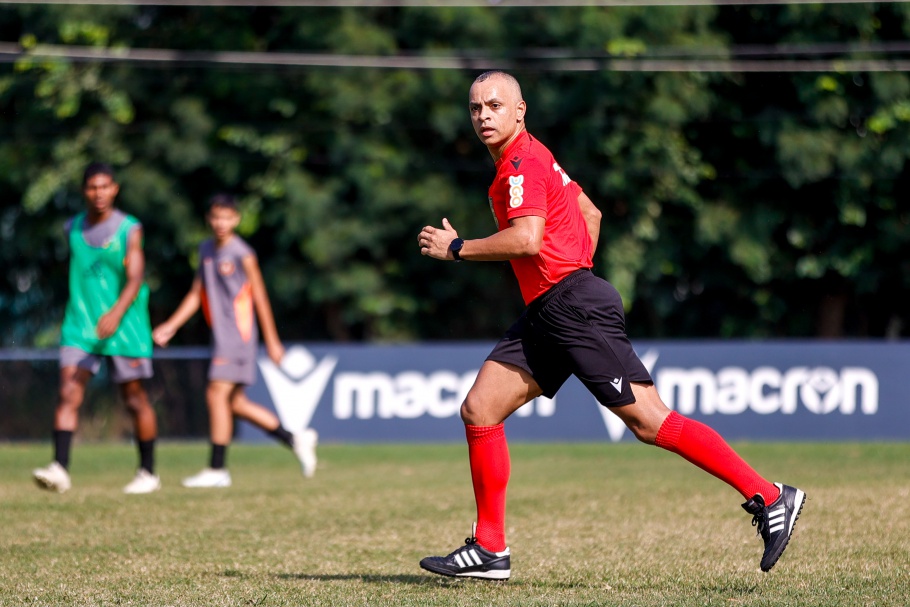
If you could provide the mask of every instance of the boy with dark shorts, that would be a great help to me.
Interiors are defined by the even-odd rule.
[[[211,200],[207,219],[214,236],[199,246],[200,265],[190,290],[172,316],[153,330],[154,342],[165,347],[175,333],[201,306],[212,333],[213,352],[209,371],[206,398],[209,413],[211,449],[209,466],[197,474],[183,480],[183,486],[192,488],[229,487],[232,481],[225,464],[227,447],[232,437],[234,416],[244,419],[263,429],[292,450],[300,462],[305,477],[312,477],[315,472],[317,435],[315,430],[302,428],[294,432],[285,429],[275,414],[246,397],[244,387],[255,382],[258,345],[257,314],[269,358],[279,365],[285,352],[278,336],[270,304],[256,256],[252,248],[234,232],[241,219],[234,198],[226,195],[216,195]]]
[[[439,260],[511,261],[527,308],[489,355],[462,406],[477,513],[476,525],[465,545],[444,556],[431,556],[420,561],[420,567],[440,575],[502,580],[510,578],[510,551],[505,542],[505,508],[510,462],[503,422],[513,412],[538,395],[552,396],[572,373],[643,442],[674,452],[733,487],[747,500],[742,506],[751,515],[766,546],[759,567],[768,572],[784,552],[806,497],[802,490],[761,478],[712,428],[666,408],[626,335],[621,297],[613,286],[589,271],[599,235],[601,213],[555,160],[549,150],[527,132],[524,121],[526,108],[517,79],[501,71],[482,73],[469,90],[469,109],[474,130],[495,160],[496,174],[488,198],[499,230],[487,238],[463,240],[445,218],[440,229],[426,225],[417,237],[421,253]]]
[[[157,434],[156,416],[141,381],[152,377],[152,345],[148,309],[148,289],[143,281],[145,260],[142,247],[142,228],[137,219],[116,209],[114,203],[119,190],[111,166],[93,162],[83,173],[83,192],[88,208],[66,223],[65,228],[70,248],[69,293],[62,330],[60,354],[60,391],[54,426],[54,461],[46,467],[33,470],[33,477],[40,487],[62,493],[72,487],[68,470],[72,438],[78,423],[78,411],[83,402],[87,383],[99,370],[103,358],[108,358],[112,382],[119,385],[121,394],[133,418],[140,459],[139,469],[135,477],[123,490],[129,494],[149,493],[160,489],[160,480],[154,473],[154,445]]]

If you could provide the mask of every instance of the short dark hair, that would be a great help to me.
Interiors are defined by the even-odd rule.
[[[482,82],[492,77],[497,76],[505,76],[503,77],[514,79],[514,77],[502,70],[495,69],[493,70],[489,70],[482,73],[476,77],[475,82]]]
[[[97,175],[105,175],[110,177],[112,181],[115,181],[114,171],[111,165],[103,162],[93,162],[88,165],[83,174],[83,186],[93,177]]]
[[[224,208],[238,211],[237,201],[233,195],[225,193],[217,193],[210,198],[208,206],[209,210],[216,208]]]
[[[498,77],[504,79],[509,85],[513,87],[518,96],[519,100],[523,99],[520,84],[517,79],[510,73],[500,70],[493,69],[482,73],[475,79],[474,83],[480,83],[494,77]]]

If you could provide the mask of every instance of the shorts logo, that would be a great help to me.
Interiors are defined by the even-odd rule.
[[[610,381],[611,386],[619,393],[622,393],[622,379],[621,377]]]
[[[517,208],[521,206],[523,202],[523,193],[524,195],[523,184],[524,179],[523,175],[509,176],[509,183],[510,187],[509,191],[510,201],[509,203],[511,208]]]
[[[229,260],[225,260],[218,263],[218,271],[220,275],[225,276],[229,276],[233,274],[235,270],[235,264]]]

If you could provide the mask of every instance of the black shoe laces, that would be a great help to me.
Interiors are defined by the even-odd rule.
[[[753,518],[751,522],[752,526],[757,527],[756,532],[759,535],[763,529],[766,519],[763,511],[758,513],[754,514]]]
[[[447,558],[453,558],[457,554],[461,553],[462,551],[466,550],[466,547],[474,545],[477,543],[476,537],[469,537],[465,539],[465,546],[460,547],[455,550],[450,554],[449,554]]]
[[[767,521],[766,515],[767,509],[761,502],[754,500],[748,500],[750,501],[743,505],[744,509],[753,514],[751,524],[753,527],[757,527],[756,532],[757,535],[761,535],[763,530],[767,527],[766,521]]]

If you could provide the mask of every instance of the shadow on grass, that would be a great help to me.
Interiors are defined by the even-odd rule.
[[[735,581],[728,583],[708,584],[704,583],[699,585],[700,591],[723,595],[750,595],[755,593],[759,589],[759,584],[742,581]]]
[[[468,578],[461,578],[412,574],[387,575],[373,574],[308,574],[299,573],[295,574],[276,574],[277,578],[283,580],[330,581],[361,581],[367,583],[395,583],[417,585],[454,586],[466,583],[489,583],[489,580],[479,580]],[[521,585],[514,582],[508,582],[509,586]]]

